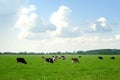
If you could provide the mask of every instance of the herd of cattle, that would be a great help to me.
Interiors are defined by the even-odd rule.
[[[64,56],[59,57],[57,56],[53,56],[50,58],[46,58],[45,56],[41,56],[41,58],[45,60],[45,61],[49,63],[53,63],[57,60],[59,59],[64,60],[68,59]],[[27,64],[26,60],[23,58],[18,58],[16,59],[18,64],[19,63]],[[74,63],[79,63],[79,59],[77,59],[82,57],[80,56],[77,57],[79,58],[71,58],[71,62]],[[102,56],[98,56],[98,59],[103,60],[104,58]],[[113,56],[109,58],[112,59],[114,60],[116,58]]]

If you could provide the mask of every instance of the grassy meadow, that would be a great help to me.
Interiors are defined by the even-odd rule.
[[[110,57],[110,55],[103,55],[104,59],[102,60],[97,59],[98,55],[84,55],[80,58],[79,59],[80,63],[71,63],[70,57],[77,57],[78,59],[78,55],[66,55],[67,59],[68,60],[58,60],[53,64],[44,62],[46,61],[39,56],[41,55],[0,55],[0,80],[120,80],[120,55],[116,55],[115,57],[117,58],[115,60],[111,60]],[[28,64],[27,65],[19,63],[16,63],[16,58],[19,57],[24,57]],[[53,55],[47,55],[44,57],[50,57]]]

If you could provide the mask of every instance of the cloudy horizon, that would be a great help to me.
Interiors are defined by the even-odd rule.
[[[119,7],[119,1],[113,1],[115,0],[107,1],[108,0],[104,1],[103,0],[99,1],[95,1],[92,3],[93,0],[87,1],[70,1],[72,0],[67,1],[63,0],[59,1],[52,1],[44,0],[46,1],[38,0],[40,1],[24,0],[8,0],[10,1],[4,0],[0,0],[0,37],[1,35],[0,42],[1,46],[0,47],[0,52],[25,52],[23,51],[32,52],[55,52],[59,51],[63,52],[68,51],[89,50],[98,49],[120,49],[120,31],[119,33],[120,27],[120,15],[119,17],[120,12]]]

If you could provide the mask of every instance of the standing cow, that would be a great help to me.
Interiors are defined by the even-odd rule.
[[[27,63],[24,58],[18,58],[16,59],[18,64],[19,63],[27,64]]]
[[[72,63],[79,63],[79,62],[78,58],[71,58]]]

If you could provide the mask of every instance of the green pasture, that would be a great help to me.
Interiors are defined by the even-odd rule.
[[[66,55],[67,59],[68,60],[58,60],[53,64],[44,62],[46,61],[39,56],[41,55],[0,55],[0,80],[120,80],[120,57],[119,55],[115,55],[116,60],[111,60],[110,57],[110,55],[103,55],[104,60],[100,60],[96,57],[98,57],[98,55],[82,55],[81,59],[80,57],[79,59],[80,63],[71,63],[70,57],[77,57],[78,59],[78,55]],[[28,64],[27,65],[20,63],[16,63],[16,58],[19,57],[24,57]],[[50,57],[53,55],[45,55],[45,57]],[[58,56],[60,56],[59,54]]]

